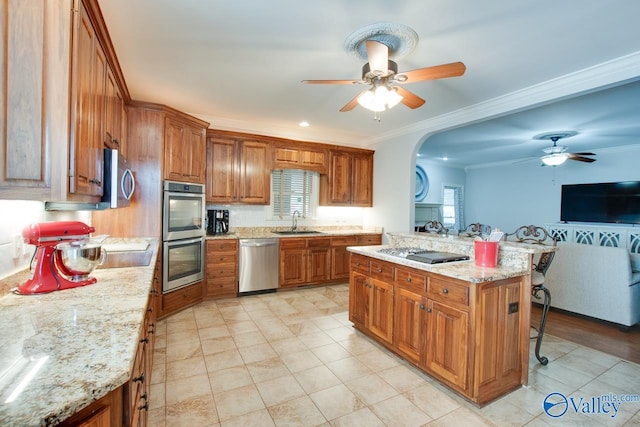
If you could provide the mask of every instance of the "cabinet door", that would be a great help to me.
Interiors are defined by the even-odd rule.
[[[327,190],[327,204],[349,205],[351,202],[351,155],[348,153],[331,151],[330,160],[326,192]]]
[[[357,206],[372,206],[373,174],[373,155],[354,155],[352,159],[351,184],[351,204]]]
[[[206,141],[204,131],[204,129],[190,126],[186,128],[185,136],[187,148],[188,158],[186,174],[189,178],[189,181],[195,183],[205,183],[205,169]]]
[[[368,326],[370,331],[386,342],[391,343],[393,336],[393,285],[377,279],[369,278],[369,297]]]
[[[426,368],[447,381],[463,390],[467,390],[468,342],[468,313],[432,300],[428,300],[428,309],[427,325],[428,333],[427,337]]]
[[[331,250],[328,248],[321,248],[319,249],[309,249],[307,256],[308,277],[307,282],[312,283],[329,281],[330,277],[330,272]]]
[[[307,281],[307,249],[282,249],[280,252],[280,286],[294,286],[306,283]]]
[[[367,276],[353,271],[351,273],[349,285],[349,320],[360,327],[367,328],[367,311],[369,295]]]
[[[250,204],[259,204],[268,205],[270,202],[270,151],[268,143],[246,140],[240,142],[238,183],[236,188],[236,192],[239,202]]]
[[[426,298],[414,292],[398,286],[395,290],[394,301],[394,344],[397,350],[401,352],[407,358],[416,363],[420,363],[424,352],[424,346],[426,330],[425,316],[426,314]]]
[[[106,102],[104,115],[105,121],[104,143],[106,147],[114,149],[120,149],[120,143],[122,130],[121,117],[121,105],[122,99],[116,82],[110,67],[107,67],[105,97],[106,95]]]
[[[235,175],[236,167],[236,160],[235,141],[231,139],[213,138],[208,138],[207,143],[206,192],[206,201],[213,203],[232,203],[234,200],[234,190],[236,179]]]
[[[186,168],[186,163],[190,160],[186,157],[190,154],[185,152],[184,135],[185,130],[183,124],[169,118],[167,118],[165,123],[164,138],[165,147],[164,148],[164,173],[163,175],[165,179],[181,181],[185,180],[184,172]]]
[[[331,248],[331,279],[346,279],[349,277],[350,265],[350,252],[346,250],[346,246],[339,246]]]
[[[78,20],[76,28],[76,48],[73,59],[73,90],[75,94],[74,119],[75,126],[71,140],[69,157],[70,174],[69,193],[92,196],[102,196],[102,166],[103,116],[104,94],[106,86],[106,59],[83,4],[79,1]]]

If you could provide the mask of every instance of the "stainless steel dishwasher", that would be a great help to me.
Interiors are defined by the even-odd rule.
[[[271,291],[275,291],[278,287],[279,255],[278,242],[278,238],[257,238],[253,239],[239,239],[239,287],[238,294],[258,293]]]

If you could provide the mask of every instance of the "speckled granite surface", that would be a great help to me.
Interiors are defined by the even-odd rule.
[[[538,245],[507,242],[500,242],[498,256],[498,266],[494,268],[475,267],[474,256],[474,244],[472,238],[421,233],[386,233],[391,245],[375,246],[360,246],[347,248],[352,252],[419,269],[474,283],[480,283],[525,275],[530,273],[531,263],[531,255],[551,250],[555,250],[558,248]],[[461,254],[470,256],[471,260],[432,265],[378,252],[382,249],[391,247],[412,247]]]
[[[130,377],[153,278],[158,241],[151,239],[151,245],[156,248],[149,266],[106,269],[97,269],[91,274],[99,280],[96,284],[47,294],[24,296],[8,294],[0,298],[0,321],[4,327],[0,329],[0,426],[26,426],[55,425],[89,404],[125,383]],[[16,287],[28,277],[28,271],[0,281],[4,287]]]
[[[297,229],[301,231],[310,230],[320,231],[320,233],[314,234],[309,234],[303,233],[282,235],[273,232],[289,230],[291,227],[241,227],[231,228],[229,233],[218,235],[207,235],[205,239],[232,239],[277,237],[281,238],[292,237],[311,237],[334,236],[366,234],[382,234],[382,228],[376,227],[355,228],[352,226],[319,226],[315,227],[301,226]]]

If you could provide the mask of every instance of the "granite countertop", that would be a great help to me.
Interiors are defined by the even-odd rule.
[[[158,239],[149,239],[154,251],[149,266],[97,269],[90,275],[98,279],[96,284],[45,294],[24,296],[10,293],[0,298],[0,321],[3,326],[0,335],[0,425],[38,426],[43,425],[55,425],[128,381],[132,370],[153,278],[158,245]],[[26,271],[0,281],[6,286],[19,286],[30,274]]]
[[[380,249],[395,247],[388,245],[379,245],[377,246],[359,246],[346,248],[351,252],[394,263],[414,268],[473,283],[482,283],[520,276],[529,274],[529,269],[522,266],[499,266],[495,268],[491,268],[477,267],[473,260],[452,262],[439,264],[428,264],[400,257],[379,252]]]
[[[282,234],[275,233],[274,231],[282,231],[289,230],[291,227],[246,227],[231,229],[229,233],[216,235],[207,235],[206,240],[223,239],[267,238],[277,237],[282,238],[317,237],[326,237],[350,235],[382,234],[382,228],[376,228],[367,229],[357,228],[325,227],[321,226],[317,227],[299,226],[298,230],[303,231],[310,230],[319,231],[319,233],[304,233]]]

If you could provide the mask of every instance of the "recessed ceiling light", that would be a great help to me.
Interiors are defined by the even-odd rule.
[[[299,124],[300,127],[308,127],[310,126],[309,122],[305,121],[301,121]]]

